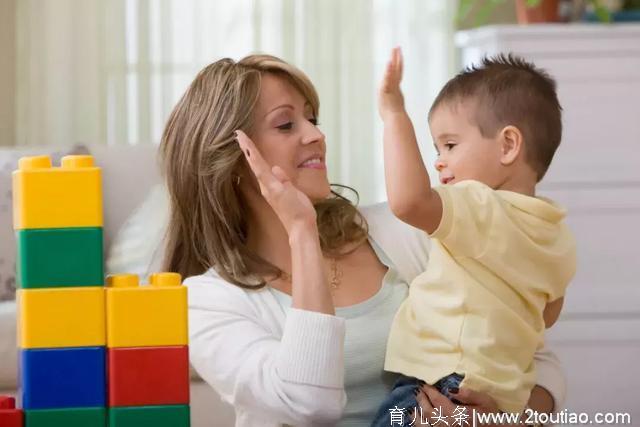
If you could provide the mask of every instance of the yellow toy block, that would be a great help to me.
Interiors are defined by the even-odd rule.
[[[75,155],[62,158],[60,167],[52,167],[50,156],[23,157],[19,161],[19,169],[13,172],[13,207],[14,229],[42,228],[89,227],[103,227],[101,177],[100,168],[94,166],[93,156]]]
[[[105,292],[104,287],[78,287],[71,288],[19,289],[18,294],[19,320],[18,327],[18,345],[22,348],[80,347],[91,346],[106,346],[105,319]]]
[[[120,347],[169,346],[188,345],[187,310],[187,288],[182,285],[180,275],[176,273],[158,273],[151,275],[149,286],[139,286],[138,277],[130,274],[116,275],[107,278],[107,346],[111,348]]]

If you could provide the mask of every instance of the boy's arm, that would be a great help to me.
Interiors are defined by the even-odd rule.
[[[430,233],[434,232],[440,223],[442,215],[442,203],[437,192],[432,189],[429,177],[420,154],[413,126],[406,112],[400,86],[403,65],[401,53],[399,48],[395,48],[389,61],[381,87],[379,97],[379,107],[384,126],[383,140],[384,144],[384,163],[386,190],[390,208],[397,217],[406,223]]]
[[[564,300],[564,297],[562,297],[557,299],[546,304],[543,314],[544,319],[546,328],[550,328],[558,319],[562,309]]]

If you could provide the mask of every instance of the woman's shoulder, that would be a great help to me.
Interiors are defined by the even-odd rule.
[[[403,222],[393,215],[387,202],[383,202],[362,207],[360,211],[366,220],[369,228],[369,233],[374,240],[386,246],[397,246],[402,247],[408,245],[429,245],[429,237],[426,233],[410,225]]]
[[[212,268],[200,275],[191,276],[184,280],[184,284],[188,289],[189,308],[206,308],[210,309],[214,308],[235,307],[236,309],[243,306],[250,307],[251,293],[258,293],[259,291],[246,290],[225,280]]]
[[[374,240],[391,260],[404,278],[409,281],[426,269],[430,244],[430,239],[426,232],[413,227],[401,221],[392,214],[387,202],[362,207],[360,211],[366,220],[368,225],[370,237]]]

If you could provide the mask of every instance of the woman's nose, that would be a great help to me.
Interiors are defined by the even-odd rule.
[[[310,122],[308,122],[304,130],[303,140],[303,144],[307,144],[315,142],[320,142],[324,141],[325,137],[324,133],[320,130],[317,126]]]

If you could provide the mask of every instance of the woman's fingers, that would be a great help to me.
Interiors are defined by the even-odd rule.
[[[473,407],[477,407],[479,409],[490,412],[497,412],[498,410],[497,403],[488,394],[480,392],[468,388],[460,389],[458,393],[451,393],[452,397],[459,401],[467,406]]]
[[[290,182],[290,179],[284,170],[278,166],[273,166],[272,168],[272,172],[275,177],[282,183]]]
[[[418,416],[420,421],[425,420],[425,421],[429,419],[430,414],[432,414],[434,410],[434,407],[432,403],[429,399],[426,393],[420,388],[418,388],[418,392],[416,396],[416,399],[418,403],[419,408],[417,410]]]
[[[236,134],[238,142],[252,171],[256,177],[264,194],[265,188],[276,192],[281,186],[281,182],[275,177],[271,171],[271,168],[264,159],[252,140],[241,130],[237,130]]]
[[[469,389],[459,389],[458,393],[451,393],[451,395],[455,397],[455,399],[466,405],[473,406],[477,406],[482,404],[482,398],[478,393],[473,390]]]
[[[443,413],[452,414],[456,406],[451,400],[441,393],[434,387],[428,384],[422,385],[422,390],[425,392],[433,406],[441,409]]]
[[[256,177],[260,178],[265,172],[270,170],[270,168],[260,153],[251,139],[241,130],[236,130],[236,134],[237,140],[246,158],[249,165]]]

